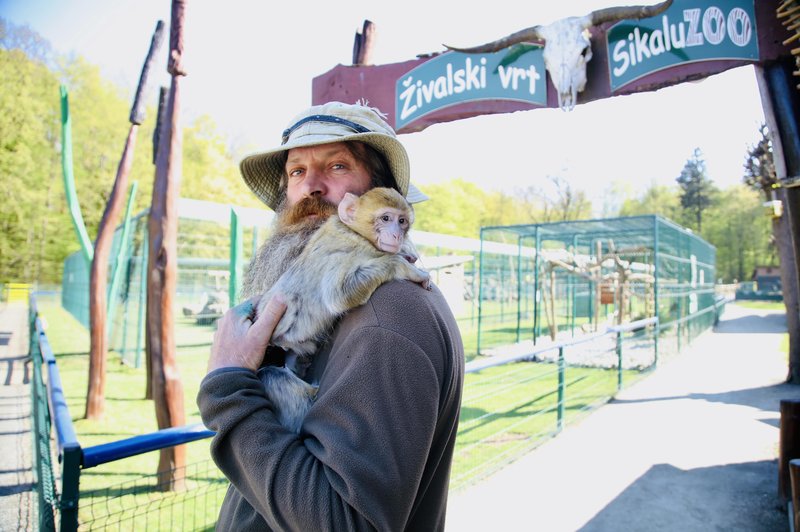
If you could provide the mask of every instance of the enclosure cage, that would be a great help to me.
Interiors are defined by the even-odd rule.
[[[501,346],[560,339],[604,330],[609,326],[652,317],[658,317],[660,330],[665,332],[685,318],[713,307],[716,251],[713,246],[688,230],[661,216],[649,215],[616,218],[486,227],[481,229],[481,246],[478,270],[478,352],[484,354]]]
[[[180,347],[210,344],[213,336],[213,322],[238,298],[239,282],[237,273],[250,259],[268,233],[273,213],[264,209],[253,209],[211,202],[181,198],[178,203],[177,272],[176,292],[173,301],[176,319],[175,342]],[[146,270],[148,258],[148,210],[127,219],[129,230],[125,232],[123,223],[115,231],[108,267],[107,319],[109,349],[119,353],[125,363],[138,367],[142,364],[145,346],[146,292]],[[89,263],[79,250],[65,259],[62,280],[62,305],[85,327],[89,328]]]
[[[241,273],[270,231],[273,213],[265,209],[254,209],[182,198],[178,202],[177,280],[173,311],[176,318],[175,339],[177,347],[210,345],[213,336],[215,320],[238,298]],[[125,363],[138,367],[143,363],[145,346],[146,295],[147,235],[148,212],[144,211],[128,219],[129,230],[125,232],[123,223],[117,228],[109,255],[107,332],[110,350],[119,354]],[[443,293],[455,315],[462,331],[466,333],[477,330],[477,259],[481,249],[480,240],[412,230],[411,238],[420,256],[420,265],[431,272],[432,280]],[[79,250],[64,261],[62,284],[62,306],[88,329],[89,325],[89,263]],[[474,344],[467,348],[474,353]]]

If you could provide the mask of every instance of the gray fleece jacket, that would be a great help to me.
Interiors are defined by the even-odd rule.
[[[204,425],[217,432],[211,444],[212,457],[231,483],[220,512],[216,530],[380,531],[435,531],[444,529],[450,468],[457,430],[464,371],[463,349],[457,325],[441,293],[435,287],[430,292],[409,281],[394,281],[381,286],[366,304],[349,312],[338,324],[326,348],[316,355],[309,374],[321,387],[298,436],[281,427],[254,371],[224,367],[205,376],[197,398]]]

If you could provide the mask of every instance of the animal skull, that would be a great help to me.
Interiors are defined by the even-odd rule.
[[[653,6],[621,6],[596,10],[585,16],[579,17],[568,17],[546,25],[539,25],[519,31],[501,39],[475,47],[465,48],[455,48],[445,45],[450,50],[468,53],[489,53],[498,51],[518,43],[534,41],[545,41],[543,56],[546,68],[558,95],[559,107],[566,112],[573,109],[577,99],[577,93],[583,91],[587,81],[586,66],[592,56],[589,28],[607,22],[615,22],[626,19],[639,19],[655,16],[663,12],[672,4],[672,0],[668,0]]]

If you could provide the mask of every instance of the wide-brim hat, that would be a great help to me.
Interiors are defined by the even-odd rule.
[[[410,203],[418,203],[429,198],[410,183],[410,166],[407,152],[392,129],[377,110],[366,105],[330,102],[325,104],[311,107],[294,118],[283,133],[281,145],[277,148],[249,155],[240,162],[240,169],[245,183],[266,205],[275,210],[281,198],[280,183],[285,174],[285,152],[294,148],[315,146],[345,141],[359,141],[369,145],[383,155],[400,191]]]

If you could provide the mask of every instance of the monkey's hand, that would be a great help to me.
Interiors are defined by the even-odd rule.
[[[430,277],[429,275],[428,278],[424,280],[419,283],[423,288],[429,291],[433,290],[432,289]]]
[[[431,290],[431,278],[430,273],[417,267],[412,264],[408,264],[409,268],[411,271],[407,278],[423,287],[425,289],[429,291]]]
[[[310,384],[297,377],[292,371],[285,367],[278,367],[270,366],[259,370],[258,375],[264,386],[265,392],[275,408],[281,425],[294,432],[298,433],[308,410],[316,396],[318,387]]]
[[[258,298],[254,298],[232,308],[228,310],[218,322],[212,345],[208,366],[208,371],[224,367],[241,367],[256,371],[261,364],[272,335],[286,308],[285,303],[276,296],[270,300],[256,316],[255,309],[258,304]]]

